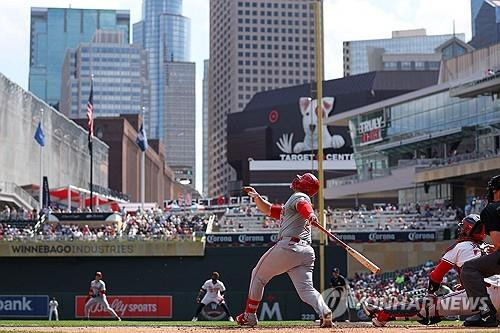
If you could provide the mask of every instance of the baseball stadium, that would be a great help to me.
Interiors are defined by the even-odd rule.
[[[329,18],[334,0],[142,0],[142,19],[132,25],[130,9],[37,8],[30,2],[29,88],[16,81],[0,57],[0,333],[20,332],[158,333],[189,332],[316,332],[393,333],[400,332],[469,333],[500,332],[500,26],[500,2],[492,0],[471,1],[472,39],[467,43],[463,34],[426,35],[425,29],[393,31],[393,39],[343,42],[344,77],[326,80]],[[203,121],[197,121],[195,63],[190,56],[189,40],[200,23],[184,15],[195,2],[207,10],[204,35],[210,40],[203,81]],[[203,155],[199,164],[197,123],[203,122]]]

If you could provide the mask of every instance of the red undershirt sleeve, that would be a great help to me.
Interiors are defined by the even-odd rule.
[[[296,210],[300,213],[302,217],[306,219],[309,218],[310,215],[314,213],[314,211],[310,203],[304,200],[300,200],[296,205]]]
[[[278,204],[274,204],[271,206],[270,217],[272,217],[274,219],[280,219],[281,215],[282,208],[284,208],[280,205]]]
[[[445,261],[441,260],[438,264],[430,274],[429,276],[431,280],[437,283],[441,283],[442,281],[444,276],[450,271],[453,266],[453,265]]]

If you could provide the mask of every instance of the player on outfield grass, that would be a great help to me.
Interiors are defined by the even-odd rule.
[[[429,276],[428,292],[429,296],[412,302],[391,306],[381,307],[375,304],[363,303],[363,308],[366,314],[372,318],[372,323],[378,327],[385,326],[388,321],[403,319],[415,320],[426,325],[437,323],[444,317],[462,315],[469,315],[477,313],[476,306],[472,304],[475,300],[470,300],[461,285],[457,286],[456,291],[440,297],[435,296],[436,291],[440,288],[443,277],[453,268],[460,272],[465,262],[480,257],[490,251],[491,246],[484,243],[485,235],[485,229],[478,214],[472,214],[465,217],[459,224],[459,236],[457,240],[446,252],[438,264]],[[500,310],[500,275],[496,275],[484,280],[489,285],[488,292],[495,307]]]
[[[197,297],[196,301],[199,305],[197,309],[196,313],[192,320],[193,321],[198,321],[198,317],[201,312],[206,305],[213,303],[220,304],[226,313],[229,321],[233,322],[234,320],[230,313],[229,309],[226,303],[223,295],[226,290],[225,286],[222,281],[218,280],[220,276],[218,272],[213,272],[211,278],[204,283],[201,288]],[[203,298],[200,297],[204,294]]]
[[[278,242],[263,255],[253,270],[246,305],[245,312],[237,316],[236,320],[239,325],[253,326],[257,324],[256,312],[263,295],[264,287],[273,277],[284,273],[288,273],[301,299],[312,307],[319,316],[321,327],[332,327],[332,312],[321,295],[313,286],[313,272],[315,257],[315,253],[311,245],[311,224],[318,220],[312,207],[311,198],[318,192],[320,184],[318,179],[311,173],[295,176],[290,187],[294,192],[283,206],[275,204],[273,205],[261,197],[253,187],[247,187],[243,189],[255,202],[258,209],[264,214],[280,220],[281,225],[278,237]]]
[[[91,281],[89,290],[88,295],[85,306],[85,314],[88,320],[90,318],[90,311],[93,304],[99,304],[103,306],[103,308],[116,318],[117,320],[121,321],[121,318],[117,314],[114,309],[112,309],[107,300],[106,293],[106,289],[104,281],[102,279],[102,272],[96,272],[95,276],[95,280]]]

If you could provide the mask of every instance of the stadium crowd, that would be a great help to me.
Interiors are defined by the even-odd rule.
[[[419,266],[381,275],[365,273],[356,273],[354,277],[349,280],[349,285],[355,300],[357,306],[366,301],[373,304],[388,305],[396,305],[403,302],[410,302],[416,297],[425,295],[427,291],[428,279],[429,274],[435,266],[435,262],[429,261],[424,264]],[[451,270],[443,280],[442,286],[437,294],[447,294],[459,283],[458,274],[455,270]]]
[[[13,224],[13,219],[7,219],[0,223],[0,240],[25,240],[29,239],[40,240],[102,240],[125,239],[138,240],[161,239],[173,240],[176,239],[188,239],[192,238],[194,233],[200,231],[205,231],[208,223],[209,216],[204,214],[180,213],[175,213],[165,212],[161,210],[147,211],[142,212],[138,211],[134,213],[124,213],[122,217],[122,222],[118,223],[109,223],[97,225],[83,224],[82,225],[65,223],[45,222],[37,230],[35,223],[21,225]]]

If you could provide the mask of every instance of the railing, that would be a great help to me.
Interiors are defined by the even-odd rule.
[[[367,181],[391,175],[394,170],[414,166],[418,169],[422,170],[436,168],[465,163],[475,160],[481,160],[500,156],[500,151],[497,152],[489,151],[479,152],[468,153],[452,156],[445,158],[421,159],[403,160],[398,161],[398,166],[380,170],[375,170],[371,171],[365,170],[360,174],[360,173],[344,177],[327,180],[327,187],[332,187],[355,184],[360,182]]]
[[[33,208],[31,209],[38,207],[39,202],[35,200],[30,194],[20,187],[18,186],[14,183],[10,182],[0,181],[0,190],[2,193],[6,193],[7,195],[11,194],[10,195],[14,194],[28,205],[31,206],[27,208]]]

